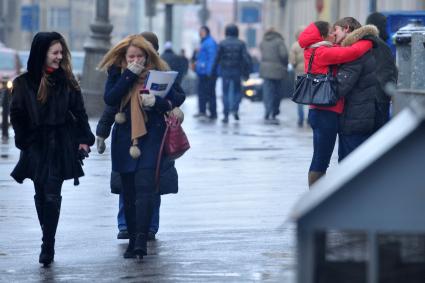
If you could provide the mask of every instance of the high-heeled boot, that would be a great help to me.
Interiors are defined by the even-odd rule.
[[[124,258],[135,258],[136,256],[135,251],[134,253],[135,240],[135,236],[133,235],[132,234],[129,238],[129,243],[126,250],[123,255]]]
[[[153,206],[153,194],[144,194],[143,197],[136,199],[136,236],[134,252],[139,258],[147,255],[147,235],[151,218]]]
[[[135,256],[139,258],[140,259],[147,255],[147,234],[145,233],[138,233],[136,234],[134,252]]]
[[[61,205],[62,197],[57,195],[51,194],[47,194],[45,200],[44,204],[43,227],[42,226],[43,233],[43,237],[42,239],[43,243],[41,247],[41,252],[39,258],[39,262],[43,264],[44,266],[48,266],[54,259],[55,249],[54,251],[55,240],[55,236],[59,218]]]
[[[35,194],[34,197],[34,201],[37,213],[37,214],[41,229],[42,229],[43,225],[44,217],[44,197],[38,194]]]

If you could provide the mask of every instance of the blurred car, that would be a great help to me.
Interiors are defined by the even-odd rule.
[[[27,67],[27,63],[29,56],[29,50],[21,50],[17,52],[19,53],[18,54],[21,66],[20,72],[22,73],[26,71]]]
[[[17,51],[13,49],[7,47],[0,43],[0,71],[1,89],[7,88],[10,89],[12,88],[12,82],[15,77],[19,75],[21,66]]]
[[[263,84],[263,80],[264,79],[260,78],[259,73],[251,73],[249,79],[245,81],[242,82],[242,92],[244,97],[252,101],[262,101],[262,97],[263,95],[262,90]]]

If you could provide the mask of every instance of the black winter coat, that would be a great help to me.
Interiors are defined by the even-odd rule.
[[[37,101],[37,93],[38,87],[29,77],[27,72],[14,80],[10,113],[12,126],[15,132],[15,144],[21,151],[19,160],[11,175],[17,182],[22,183],[24,179],[29,178],[36,182],[44,183],[49,176],[65,180],[74,178],[74,184],[78,186],[78,178],[84,175],[79,159],[78,148],[79,144],[93,145],[95,139],[90,129],[80,90],[73,90],[64,83],[64,78],[59,75],[54,82],[53,92],[44,104]]]
[[[376,62],[371,50],[361,57],[352,62],[341,65],[337,73],[338,89],[338,95],[345,97],[344,110],[340,117],[340,133],[346,135],[369,135],[373,133],[375,128],[375,96],[377,91],[378,83],[376,75]],[[361,39],[366,38],[372,40],[376,44],[376,38],[378,34],[376,27],[366,25],[349,34],[342,43],[343,46],[349,46]]]
[[[376,93],[376,101],[379,103],[390,103],[390,98],[385,92],[385,87],[387,83],[397,84],[398,72],[395,62],[395,60],[389,47],[382,39],[376,39],[377,46],[372,50],[372,54],[374,55],[376,63],[376,73],[379,84],[378,86],[378,90]]]
[[[338,95],[345,97],[344,110],[340,118],[340,131],[342,134],[349,135],[357,134],[362,135],[372,134],[375,127],[375,95],[377,91],[377,87],[378,83],[375,72],[376,66],[376,62],[374,57],[370,51],[358,59],[350,63],[344,64],[339,70],[337,75],[338,83]]]
[[[230,36],[220,42],[214,66],[214,73],[219,75],[223,77],[233,77],[238,78],[242,77],[247,78],[252,68],[252,60],[247,50],[245,43],[237,38],[232,36]]]

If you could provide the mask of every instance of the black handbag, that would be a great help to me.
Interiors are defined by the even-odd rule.
[[[336,78],[332,75],[332,67],[330,66],[327,74],[312,74],[311,71],[312,62],[313,62],[316,49],[314,49],[310,58],[307,73],[302,75],[297,76],[295,90],[293,94],[292,99],[295,103],[302,104],[320,106],[335,106],[339,98],[337,94]]]

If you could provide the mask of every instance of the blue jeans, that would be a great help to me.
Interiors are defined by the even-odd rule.
[[[312,160],[309,171],[313,171],[325,173],[327,171],[334,148],[338,131],[339,118],[339,114],[335,112],[323,110],[314,109],[310,109],[308,118],[311,126],[313,130],[313,148],[314,150]]]
[[[242,96],[241,93],[241,83],[240,78],[226,78],[222,77],[223,83],[223,87],[222,85],[223,91],[223,113],[226,118],[229,114],[229,112],[237,113],[239,109],[239,105],[241,101]]]
[[[365,141],[369,138],[369,135],[349,135],[339,134],[339,146],[338,153],[339,157],[338,158],[338,162],[340,162]]]
[[[199,113],[200,113],[206,114],[207,104],[208,106],[211,117],[217,117],[216,106],[216,94],[215,90],[216,82],[216,78],[214,77],[203,75],[201,75],[197,78],[199,78],[198,83]]]
[[[154,207],[152,213],[150,225],[149,230],[151,232],[157,233],[159,229],[159,219],[161,199],[160,195],[159,194],[155,196]],[[124,201],[121,193],[119,196],[119,209],[117,217],[118,227],[119,231],[126,230],[127,230],[127,226],[125,218],[124,205]]]
[[[265,107],[265,117],[268,118],[271,116],[273,117],[277,116],[280,112],[279,108],[282,96],[282,81],[280,80],[268,79],[264,79],[263,88],[263,100]]]

